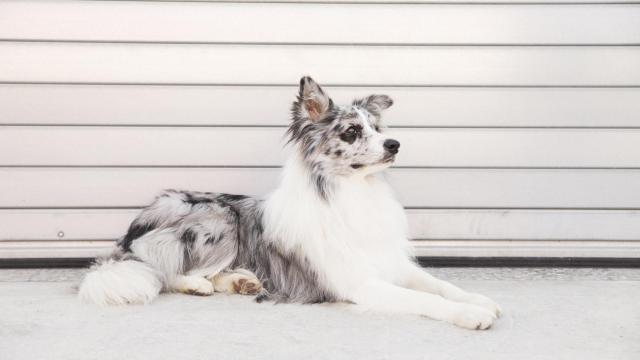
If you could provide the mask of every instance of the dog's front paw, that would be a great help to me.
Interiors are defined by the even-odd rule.
[[[474,305],[462,305],[453,315],[449,321],[453,324],[467,329],[476,330],[483,330],[488,329],[496,318],[494,314],[482,307]]]
[[[483,295],[479,294],[471,294],[471,296],[468,300],[467,303],[476,305],[488,310],[498,318],[502,313],[500,306],[495,302],[489,298]]]

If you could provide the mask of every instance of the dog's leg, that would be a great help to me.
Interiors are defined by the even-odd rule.
[[[448,282],[436,278],[411,262],[405,266],[402,286],[412,289],[439,295],[450,300],[477,305],[485,308],[497,316],[500,316],[501,312],[499,305],[487,297],[483,295],[467,292],[459,288]]]
[[[213,284],[209,281],[203,277],[197,276],[178,275],[174,280],[172,286],[172,290],[192,295],[207,296],[213,294],[214,290]]]
[[[445,299],[437,295],[405,288],[377,280],[371,280],[356,290],[352,299],[357,304],[369,310],[398,313],[406,313],[422,315],[434,319],[448,322],[467,329],[487,329],[492,325],[495,315],[481,306],[456,302]]]
[[[225,292],[231,294],[254,295],[260,293],[262,289],[262,286],[260,281],[255,274],[245,269],[238,268],[233,270],[221,272],[209,278],[214,287],[215,291],[220,292]]]

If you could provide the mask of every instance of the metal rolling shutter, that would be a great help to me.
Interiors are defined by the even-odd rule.
[[[390,176],[407,211],[418,256],[578,257],[640,258],[640,4],[575,3],[544,1],[538,4],[454,2],[414,4],[369,1],[344,3],[338,0],[324,3],[289,2],[285,3],[112,1],[2,1],[0,9],[0,258],[90,257],[103,252],[120,236],[138,209],[148,203],[159,189],[171,187],[261,195],[275,185],[275,176],[282,161],[279,144],[299,75],[314,76],[338,102],[374,92],[391,94],[396,103],[385,118],[404,149]]]

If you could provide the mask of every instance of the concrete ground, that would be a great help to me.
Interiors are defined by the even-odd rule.
[[[438,360],[461,359],[536,359],[559,359],[640,360],[640,269],[544,269],[438,268],[428,270],[467,289],[490,296],[502,305],[504,314],[489,331],[471,331],[415,316],[356,313],[349,305],[286,305],[256,304],[248,297],[217,294],[209,298],[176,294],[163,295],[150,305],[103,308],[77,303],[74,290],[84,270],[0,270],[0,359],[61,359],[114,359],[123,360],[146,359],[333,359],[421,359]]]

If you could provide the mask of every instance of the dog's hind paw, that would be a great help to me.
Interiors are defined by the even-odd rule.
[[[180,292],[191,295],[204,296],[212,295],[214,291],[213,283],[202,277],[192,276],[182,276],[178,278],[175,287],[175,289]]]

